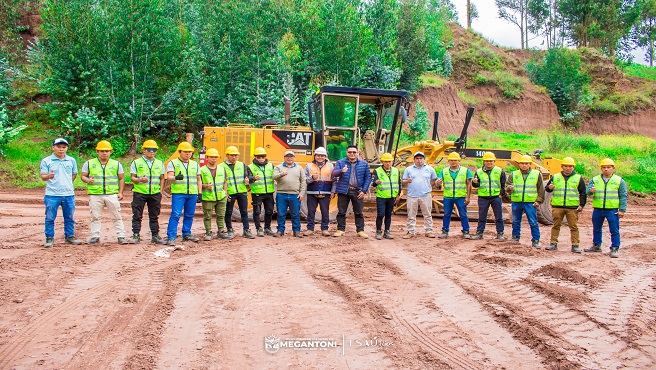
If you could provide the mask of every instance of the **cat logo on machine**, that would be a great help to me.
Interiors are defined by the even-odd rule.
[[[284,148],[289,149],[310,149],[312,144],[312,137],[313,133],[311,132],[292,131],[274,130],[272,134],[273,134],[273,138],[277,140]]]

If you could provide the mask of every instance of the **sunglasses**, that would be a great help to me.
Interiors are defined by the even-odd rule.
[[[351,154],[357,154],[357,151],[349,151],[346,153]]]
[[[146,148],[146,151],[149,152],[154,153],[152,152],[157,152],[157,149],[151,148]]]
[[[261,158],[259,159],[266,158],[266,155],[256,155],[255,158]]]

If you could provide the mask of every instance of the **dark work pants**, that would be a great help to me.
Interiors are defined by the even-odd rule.
[[[383,198],[377,197],[376,200],[377,209],[376,226],[376,231],[381,231],[382,224],[384,218],[385,227],[384,231],[390,231],[392,214],[395,202],[395,198]]]
[[[477,233],[481,233],[485,230],[487,219],[488,212],[490,207],[492,208],[495,218],[496,232],[500,233],[504,232],[504,226],[502,212],[502,200],[499,196],[492,198],[484,198],[479,196],[478,199],[479,216],[477,228]]]
[[[248,205],[248,200],[247,193],[235,193],[237,194],[229,195],[230,199],[227,203],[226,207],[225,222],[226,228],[232,230],[232,221],[231,219],[234,207],[235,200],[238,204],[239,210],[243,226],[243,230],[249,230]]]
[[[337,225],[338,230],[345,231],[346,225],[346,210],[347,212],[349,201],[352,205],[357,232],[364,231],[364,226],[365,226],[363,213],[364,199],[358,199],[359,190],[348,190],[348,194],[338,194],[338,213],[336,218],[338,226]]]
[[[143,217],[144,205],[147,205],[149,217],[149,226],[152,236],[158,235],[159,231],[159,226],[158,219],[161,208],[161,201],[162,197],[161,193],[153,194],[149,195],[135,192],[133,194],[133,198],[131,205],[133,215],[132,220],[132,230],[133,234],[140,234],[142,219]]]
[[[310,230],[314,230],[315,226],[315,217],[316,213],[317,205],[319,205],[321,213],[321,230],[328,230],[329,224],[329,220],[330,194],[324,194],[322,198],[320,198],[315,194],[307,194],[307,229]]]
[[[271,226],[272,217],[274,206],[274,200],[273,193],[259,194],[255,194],[251,193],[252,204],[253,208],[253,219],[256,230],[261,228],[260,218],[262,205],[264,206],[264,228],[270,230]]]

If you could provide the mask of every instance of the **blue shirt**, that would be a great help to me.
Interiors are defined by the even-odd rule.
[[[56,176],[52,179],[46,181],[46,190],[45,195],[52,196],[73,196],[74,194],[72,175],[78,173],[76,161],[74,158],[67,155],[62,159],[58,158],[53,154],[41,160],[40,169],[40,174],[49,174],[52,170]]]
[[[402,179],[406,180],[411,177],[413,181],[407,184],[407,197],[422,197],[430,193],[432,189],[430,181],[437,179],[437,177],[433,168],[424,164],[423,167],[419,168],[414,165],[410,167],[407,167],[403,173]]]

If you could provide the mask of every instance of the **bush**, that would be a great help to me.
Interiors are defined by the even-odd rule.
[[[407,119],[408,131],[402,131],[401,142],[413,142],[419,140],[424,140],[428,138],[428,130],[430,126],[430,122],[428,118],[428,112],[424,108],[421,102],[417,100],[416,107],[415,119]]]
[[[496,71],[494,74],[494,82],[499,89],[507,98],[518,99],[522,96],[524,89],[524,83],[523,79],[512,74],[507,71]]]

